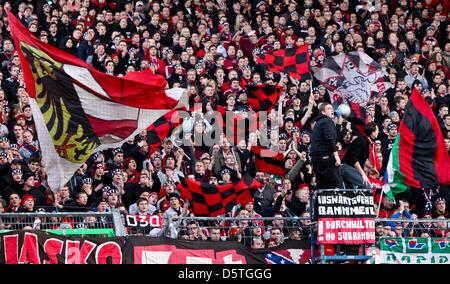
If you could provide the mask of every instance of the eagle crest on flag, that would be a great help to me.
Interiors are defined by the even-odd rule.
[[[169,111],[186,104],[187,96],[184,89],[179,88],[167,89],[167,82],[163,76],[156,75],[149,69],[137,72],[130,72],[122,77],[116,77],[100,72],[87,63],[72,55],[64,52],[34,37],[11,12],[6,10],[11,28],[11,33],[21,62],[24,77],[39,141],[42,157],[47,173],[48,186],[54,191],[59,190],[73,175],[76,170],[94,153],[105,149],[119,147],[127,139],[136,135]]]
[[[72,162],[77,163],[84,162],[100,144],[100,140],[86,118],[82,105],[74,88],[72,82],[63,69],[64,64],[56,61],[45,53],[21,41],[21,50],[30,64],[30,68],[35,79],[36,101],[43,115],[44,120],[54,144],[55,149],[60,157]],[[59,92],[64,92],[64,96]]]

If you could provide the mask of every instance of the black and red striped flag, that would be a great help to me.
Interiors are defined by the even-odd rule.
[[[168,112],[159,118],[152,124],[147,128],[147,141],[150,148],[150,152],[154,152],[161,144],[163,142],[164,138],[168,137],[173,130],[182,123],[183,119],[180,115],[180,111],[186,111],[186,108],[181,108],[175,109]]]
[[[436,117],[428,104],[415,87],[411,96],[404,113],[403,119],[400,123],[399,131],[392,150],[390,156],[387,168],[387,181],[393,191],[394,195],[407,190],[407,186],[411,186],[415,188],[431,188],[441,184],[450,185],[450,158],[445,146],[444,139]]]
[[[225,214],[231,211],[234,206],[239,204],[243,205],[252,199],[255,190],[263,186],[263,185],[254,179],[247,173],[243,176],[243,179],[236,183],[225,185],[217,185],[180,178],[180,182],[177,187],[180,191],[182,199],[188,200],[192,210],[196,216],[205,216],[214,217]]]
[[[348,101],[351,111],[351,115],[346,119],[351,122],[355,125],[355,128],[361,133],[359,134],[364,134],[364,128],[367,121],[366,113],[366,109],[360,104],[355,103],[350,101],[349,103]]]
[[[261,171],[267,172],[272,174],[284,176],[285,175],[284,162],[284,157],[282,153],[278,153],[262,147],[258,146],[253,146],[251,150],[255,157],[255,161],[257,169]]]
[[[272,72],[283,72],[287,73],[292,77],[298,80],[310,80],[311,78],[309,63],[310,61],[309,45],[305,45],[307,44],[294,48],[280,49],[275,51],[271,53],[263,54],[259,54],[256,62],[264,65]]]
[[[282,88],[280,85],[275,85],[258,84],[254,85],[248,85],[246,86],[248,101],[248,103],[254,111],[270,111],[273,107],[281,94]]]

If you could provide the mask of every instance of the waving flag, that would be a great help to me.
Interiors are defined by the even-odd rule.
[[[246,87],[248,102],[251,107],[253,111],[257,112],[258,111],[268,111],[272,109],[281,94],[282,88],[280,85],[274,85],[259,84],[255,85],[247,85]]]
[[[252,199],[254,191],[263,185],[250,177],[247,173],[242,180],[234,184],[222,185],[216,185],[207,183],[203,183],[182,178],[180,179],[181,183],[177,186],[181,193],[181,197],[188,200],[196,216],[207,216],[214,217],[225,214],[231,211],[234,206],[239,204],[243,205]]]
[[[346,120],[352,122],[355,126],[355,128],[361,133],[359,134],[364,134],[364,128],[367,121],[366,114],[366,108],[362,106],[359,104],[353,102],[349,102],[349,104],[351,111],[350,116]]]
[[[272,72],[283,72],[287,73],[292,77],[298,80],[310,80],[311,78],[310,70],[309,65],[310,60],[309,45],[303,45],[298,47],[294,48],[281,49],[277,50],[272,53],[264,54],[259,54],[257,59],[257,63],[260,63],[268,68]]]
[[[67,182],[73,174],[94,152],[107,148],[120,146],[123,141],[145,129],[160,116],[178,105],[184,89],[165,91],[166,81],[162,76],[154,75],[149,71],[131,73],[122,78],[113,77],[98,71],[83,61],[62,51],[42,42],[36,38],[8,11],[8,17],[12,34],[21,62],[35,122],[47,173],[49,186],[54,192]]]
[[[255,160],[256,166],[258,170],[274,174],[283,176],[285,175],[284,162],[284,157],[282,153],[277,153],[265,148],[258,146],[252,146],[251,151],[255,156]]]
[[[275,252],[272,251],[265,254],[265,260],[267,264],[295,264],[291,258],[282,254]]]
[[[390,86],[389,80],[387,78],[387,73],[382,70],[379,64],[365,53],[356,51],[348,53],[341,53],[335,56],[327,58],[322,66],[310,67],[316,79],[320,81],[329,91],[333,96],[333,100],[341,99],[345,101],[353,102],[365,106],[373,94],[379,95],[384,93]]]
[[[437,120],[432,110],[415,87],[410,99],[406,107],[403,119],[400,124],[399,131],[392,150],[390,156],[387,168],[387,180],[394,195],[406,191],[408,186],[419,188],[430,188],[440,184],[450,184],[450,158],[446,150],[443,136]]]
[[[227,139],[232,145],[236,145],[242,140],[247,141],[250,133],[254,132],[260,128],[264,124],[264,119],[260,119],[262,113],[253,111],[241,112],[227,111],[224,107],[220,106],[216,106],[216,110],[222,116],[221,119],[217,119],[217,124],[220,129],[217,131],[225,134]]]
[[[159,118],[151,125],[147,129],[147,141],[152,152],[154,152],[162,143],[164,139],[170,135],[172,131],[182,123],[183,119],[180,114],[180,111],[186,111],[185,107],[180,109],[175,109],[168,112]]]

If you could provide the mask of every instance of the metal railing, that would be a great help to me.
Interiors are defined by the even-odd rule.
[[[311,234],[315,225],[309,217],[285,217],[281,218],[273,217],[268,218],[256,217],[181,217],[171,220],[163,219],[163,224],[161,228],[144,227],[146,228],[130,227],[126,228],[127,235],[141,235],[153,237],[159,237],[163,236],[175,239],[196,240],[238,241],[249,247],[255,246],[254,241],[258,240],[259,246],[266,247],[282,243],[285,239],[309,240]],[[280,229],[278,236],[278,233],[271,237],[271,230],[275,228]]]
[[[314,230],[315,223],[311,222],[311,218],[291,217],[269,217],[271,218],[239,217],[182,217],[177,220],[168,223],[164,232],[166,236],[173,238],[189,240],[197,240],[238,241],[248,247],[257,248],[276,246],[288,239],[301,240],[309,240],[310,237]]]
[[[432,238],[430,237],[450,238],[450,219],[418,219],[396,218],[376,218],[376,235],[377,239],[381,237],[394,237],[398,238],[415,237]]]
[[[118,210],[113,210],[110,212],[101,213],[97,212],[61,212],[49,213],[43,212],[21,213],[0,213],[0,233],[15,230],[42,230],[53,233],[63,235],[93,235],[113,237],[114,236],[121,236],[125,235],[122,221]]]

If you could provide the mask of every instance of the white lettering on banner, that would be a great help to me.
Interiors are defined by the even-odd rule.
[[[141,264],[167,264],[169,263],[169,259],[172,253],[171,251],[143,251],[141,256],[142,260]]]
[[[337,238],[336,237],[335,233],[333,233],[327,232],[325,235],[326,242],[327,241],[333,241]]]
[[[318,208],[319,216],[325,216],[344,215],[348,216],[359,215],[367,215],[367,216],[371,215],[375,215],[375,212],[373,206],[368,207],[362,206],[348,207],[344,207],[340,206],[332,207],[319,206]]]
[[[375,232],[338,232],[338,240],[341,241],[346,241],[365,240],[374,240],[375,238]]]
[[[372,220],[337,220],[333,221],[326,221],[325,224],[325,229],[371,229],[375,227],[375,222]]]
[[[162,226],[161,221],[161,217],[157,215],[126,215],[126,226],[129,227],[145,227],[149,226],[153,227],[157,227],[161,228]]]
[[[323,205],[327,204],[332,205],[352,205],[356,204],[363,205],[373,205],[374,201],[373,200],[373,196],[359,196],[361,195],[351,198],[340,195],[338,196],[320,196],[318,197],[319,203],[319,205]]]
[[[213,262],[211,258],[206,257],[199,257],[187,256],[186,259],[186,264],[212,264]]]
[[[228,255],[223,257],[224,264],[243,264],[242,260],[238,260],[234,261],[233,259],[233,255],[229,254],[231,255]],[[300,259],[300,258],[301,257],[297,258]]]

